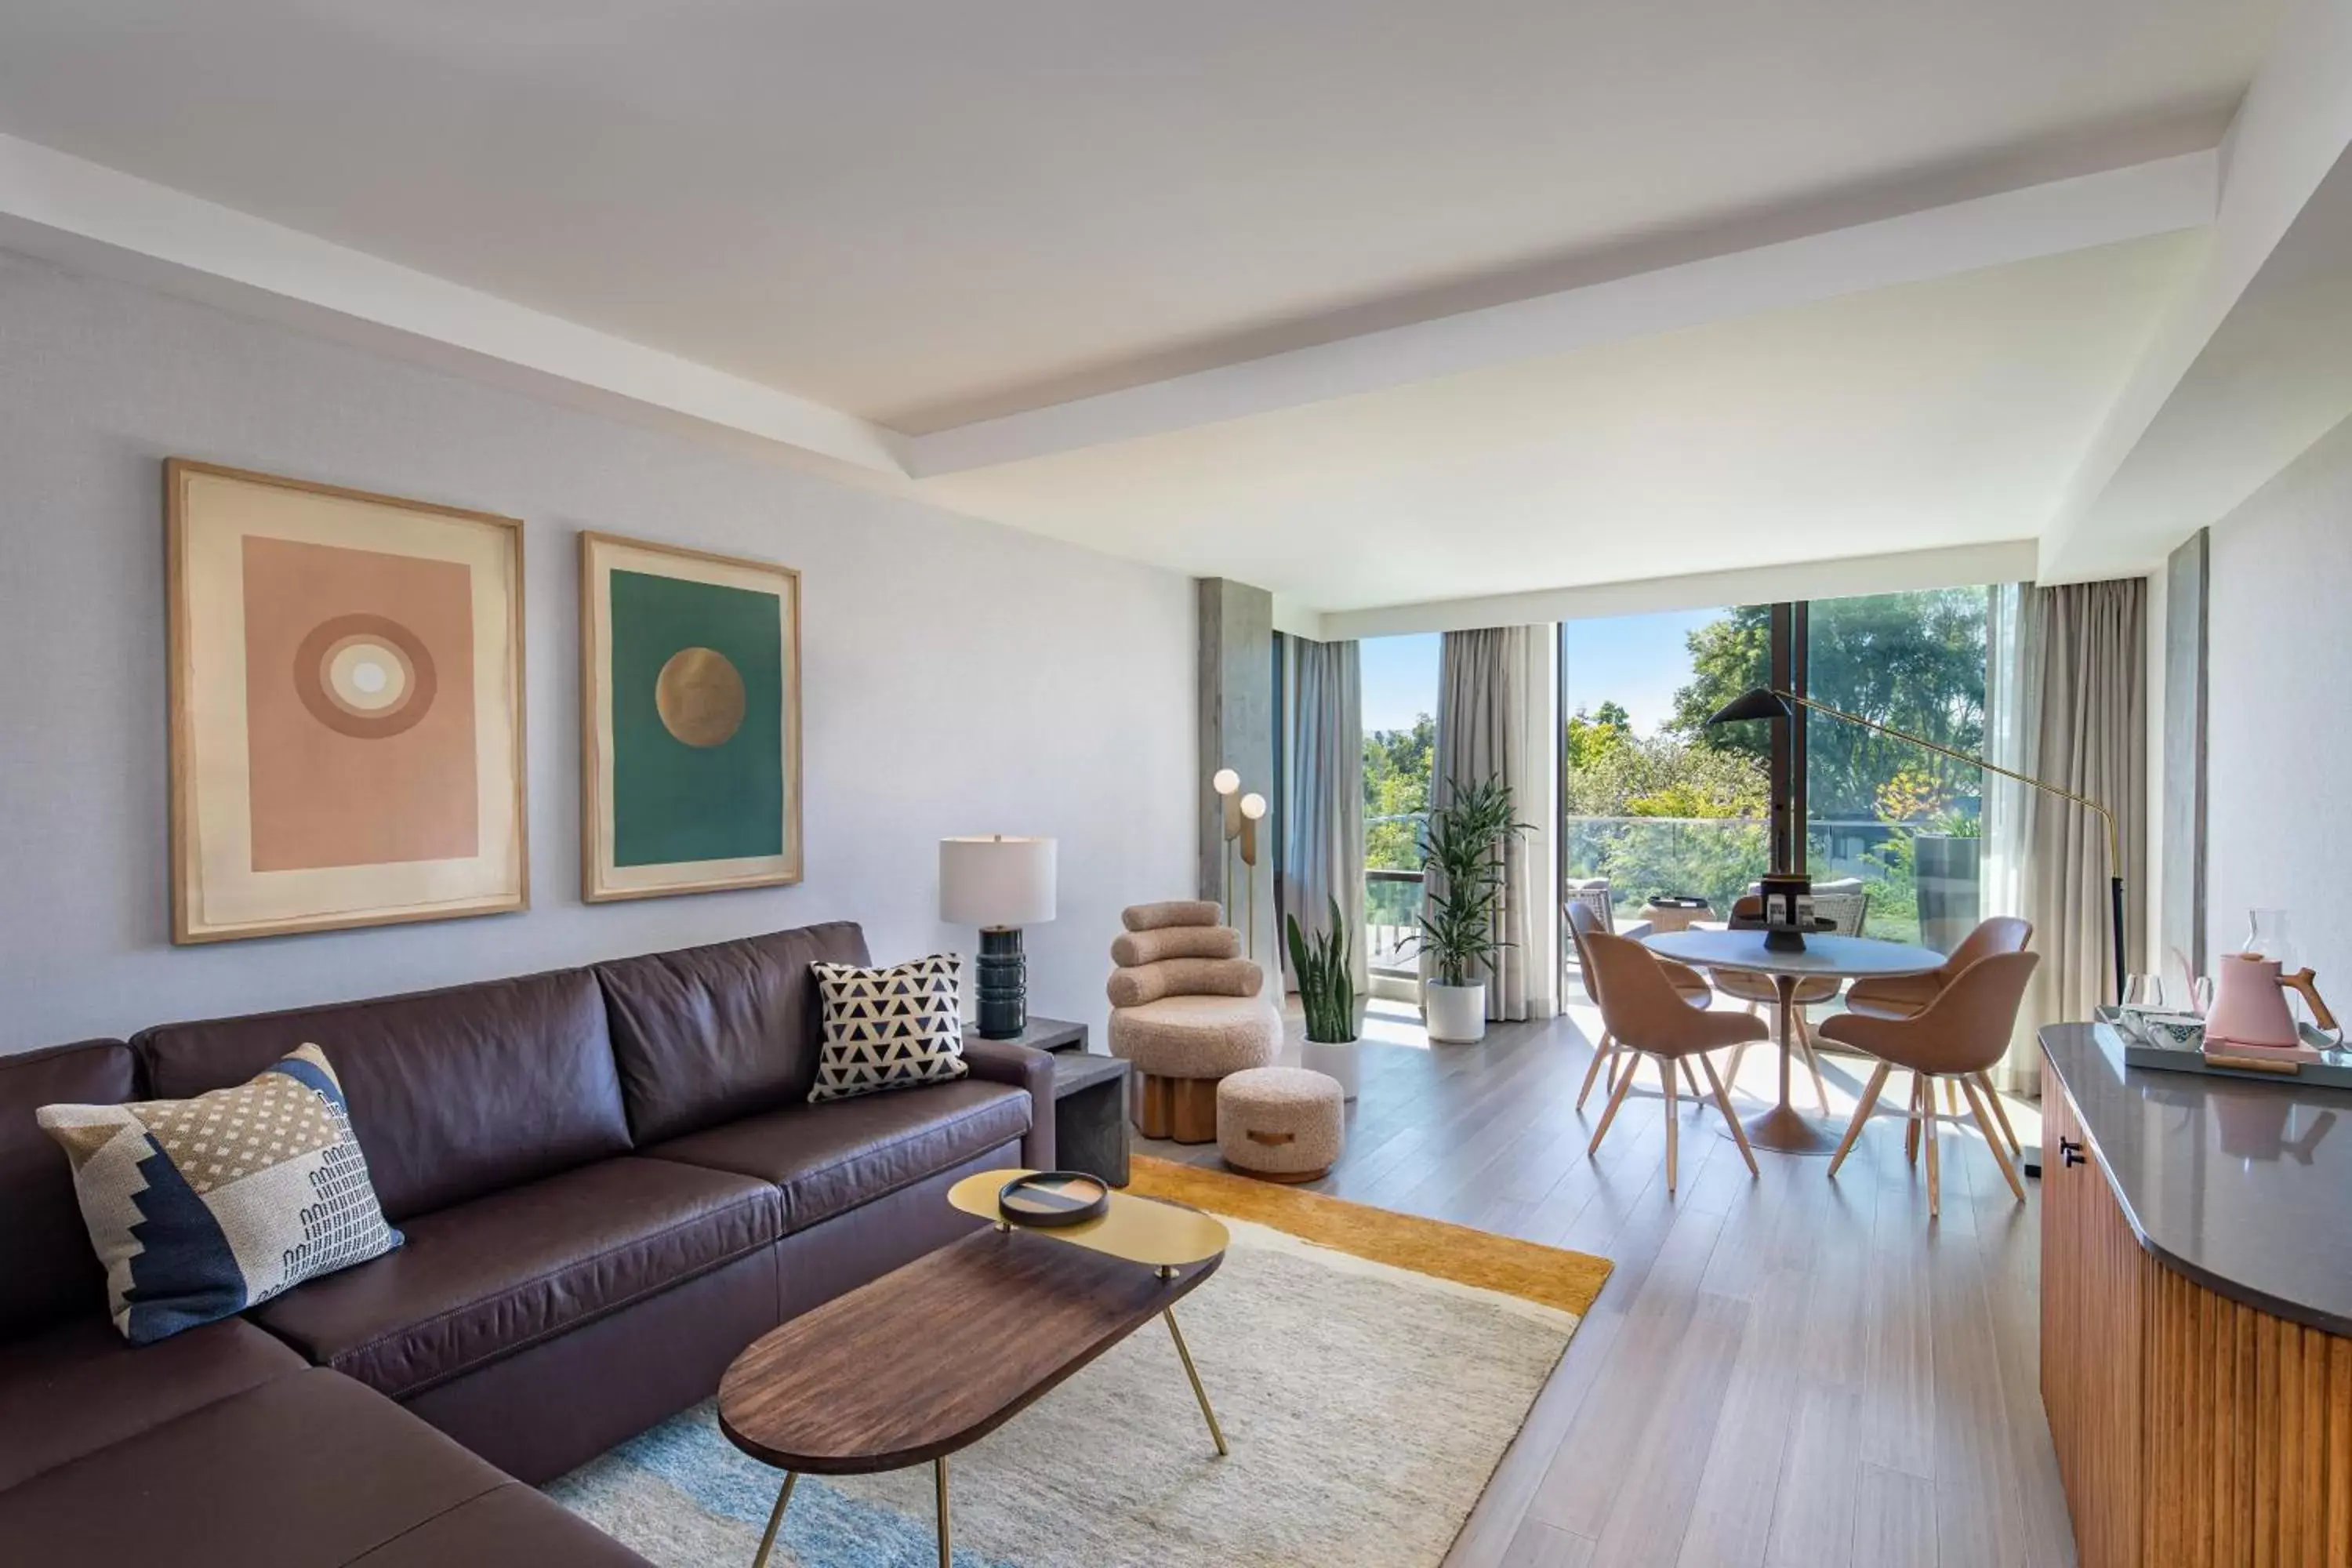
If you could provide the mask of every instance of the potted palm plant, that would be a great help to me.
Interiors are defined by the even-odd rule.
[[[1511,789],[1496,776],[1472,784],[1452,784],[1448,804],[1431,812],[1423,834],[1424,910],[1420,919],[1419,948],[1432,962],[1434,973],[1424,987],[1427,1030],[1433,1040],[1466,1044],[1484,1038],[1486,982],[1495,957],[1506,945],[1496,930],[1504,893],[1506,849],[1509,840],[1528,828],[1514,820]]]
[[[1305,1018],[1304,1067],[1339,1080],[1346,1099],[1356,1099],[1359,1086],[1359,1003],[1352,978],[1348,940],[1341,912],[1334,898],[1331,901],[1328,931],[1311,939],[1304,934],[1296,915],[1286,916],[1287,946]]]

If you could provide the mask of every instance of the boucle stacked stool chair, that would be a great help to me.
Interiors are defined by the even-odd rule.
[[[1259,964],[1241,958],[1239,932],[1220,923],[1220,907],[1211,901],[1183,900],[1134,906],[1122,912],[1125,930],[1112,945],[1115,971],[1108,984],[1110,1052],[1132,1064],[1138,1084],[1132,1121],[1141,1135],[1188,1143],[1206,1143],[1217,1136],[1217,1082],[1227,1075],[1272,1063],[1283,1037],[1279,1016],[1264,997],[1265,975]]]
[[[1222,1079],[1217,1089],[1217,1140],[1225,1163],[1244,1173],[1279,1183],[1303,1183],[1320,1179],[1339,1158],[1344,1145],[1344,1089],[1338,1079],[1302,1068],[1264,1067],[1238,1072]]]

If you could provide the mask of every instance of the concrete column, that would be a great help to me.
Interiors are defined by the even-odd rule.
[[[1198,605],[1199,867],[1198,897],[1224,903],[1230,921],[1248,936],[1255,923],[1253,956],[1267,970],[1270,990],[1278,984],[1273,856],[1274,841],[1275,762],[1272,597],[1266,590],[1223,579],[1197,579]],[[1233,768],[1241,777],[1241,793],[1257,793],[1269,802],[1269,815],[1256,824],[1257,860],[1254,880],[1241,861],[1238,844],[1228,847],[1222,803],[1209,782],[1220,768]],[[1229,858],[1234,885],[1225,885]]]

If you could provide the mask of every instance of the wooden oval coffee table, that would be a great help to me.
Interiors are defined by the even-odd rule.
[[[984,1436],[1152,1318],[1165,1319],[1220,1456],[1227,1445],[1171,1309],[1218,1268],[1229,1237],[1221,1222],[1192,1209],[1115,1192],[1103,1216],[1058,1230],[981,1230],[788,1322],[754,1342],[726,1371],[719,1394],[720,1429],[742,1451],[786,1473],[754,1563],[765,1568],[799,1474],[866,1474],[930,1462],[934,1468],[940,1564],[951,1563],[948,1456]],[[1003,1170],[965,1178],[948,1195],[956,1208],[994,1220],[996,1192],[1024,1171]]]

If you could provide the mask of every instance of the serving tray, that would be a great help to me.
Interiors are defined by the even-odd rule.
[[[2305,1023],[2299,1025],[2305,1044],[2319,1054],[2317,1061],[2284,1061],[2266,1069],[2240,1068],[2209,1061],[2199,1047],[2172,1044],[2140,1030],[2126,1010],[2108,1004],[2095,1009],[2095,1029],[2110,1056],[2118,1057],[2126,1067],[2193,1073],[2257,1081],[2288,1082],[2352,1089],[2352,1050],[2339,1047],[2330,1037]]]

